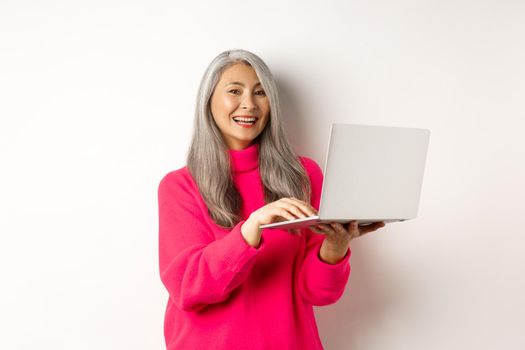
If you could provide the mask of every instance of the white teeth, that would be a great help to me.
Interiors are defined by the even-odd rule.
[[[236,121],[249,122],[255,122],[256,120],[256,118],[251,118],[237,117],[232,118]]]

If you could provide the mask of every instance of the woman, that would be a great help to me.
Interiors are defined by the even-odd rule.
[[[260,225],[317,214],[323,175],[317,163],[310,158],[297,156],[287,141],[282,126],[277,89],[270,70],[259,57],[245,50],[231,50],[219,54],[206,70],[198,92],[193,136],[187,159],[187,166],[167,174],[159,183],[159,258],[161,279],[169,293],[164,328],[167,349],[322,349],[313,312],[313,305],[328,305],[336,302],[343,294],[350,272],[350,240],[384,226],[382,222],[361,229],[354,220],[349,224],[319,225],[293,232],[281,229],[259,229]]]

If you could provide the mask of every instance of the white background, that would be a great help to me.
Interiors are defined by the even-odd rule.
[[[525,349],[525,236],[523,226],[525,191],[525,142],[522,136],[525,125],[525,2],[517,0],[393,1],[181,1],[40,1],[0,0],[0,277],[0,349],[163,349],[162,327],[167,294],[159,279],[157,244],[157,184],[165,173],[183,166],[191,132],[197,87],[206,67],[217,54],[232,47],[250,50],[265,60],[278,79],[286,110],[286,129],[298,153],[312,157],[323,167],[330,122],[341,122],[428,128],[432,131],[418,219],[389,225],[352,243],[352,273],[346,293],[337,304],[316,309],[321,337],[326,349]]]

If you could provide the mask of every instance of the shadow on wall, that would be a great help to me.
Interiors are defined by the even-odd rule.
[[[305,143],[305,138],[307,135],[308,126],[305,121],[304,117],[304,111],[300,110],[302,105],[300,97],[295,94],[296,89],[287,82],[286,79],[276,77],[276,82],[278,90],[281,109],[281,115],[285,131],[289,141],[296,151],[301,148],[300,146]]]

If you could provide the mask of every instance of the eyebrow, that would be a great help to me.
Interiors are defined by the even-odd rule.
[[[244,87],[245,85],[243,83],[239,82],[231,82],[229,83],[228,83],[224,86],[233,85],[239,85]],[[259,82],[254,85],[256,86],[261,85],[261,83]]]

